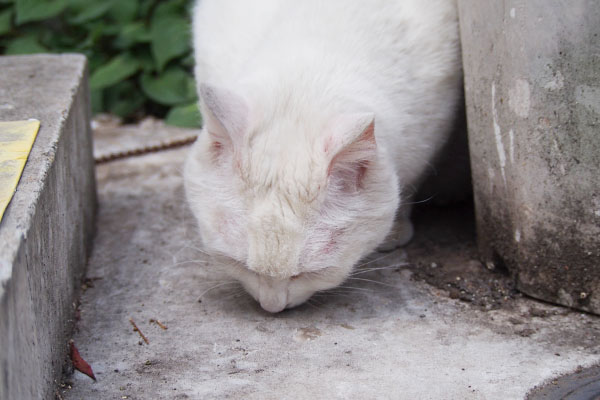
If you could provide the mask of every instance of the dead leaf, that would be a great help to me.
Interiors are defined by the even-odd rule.
[[[70,354],[72,363],[75,369],[88,376],[96,381],[94,374],[91,367],[80,355],[77,348],[75,346],[73,340],[70,341]]]

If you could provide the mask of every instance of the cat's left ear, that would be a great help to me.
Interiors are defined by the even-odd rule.
[[[375,137],[375,118],[373,113],[354,113],[341,115],[334,119],[331,126],[330,133],[325,142],[324,150],[329,160],[328,175],[342,179],[354,189],[359,187],[371,160],[376,156],[377,148]]]
[[[199,89],[201,99],[203,106],[205,127],[212,138],[221,147],[231,147],[240,141],[248,128],[249,109],[245,100],[238,95],[224,88],[204,84],[200,84]]]

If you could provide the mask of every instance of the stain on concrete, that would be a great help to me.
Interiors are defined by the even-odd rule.
[[[313,326],[308,326],[310,327],[306,327],[300,328],[298,329],[296,334],[294,337],[294,339],[301,342],[306,341],[308,341],[316,339],[321,336],[323,334],[321,330]]]
[[[524,79],[516,79],[509,91],[509,96],[508,101],[510,109],[517,115],[522,118],[526,118],[529,116],[529,112],[531,105],[531,96],[529,83]]]

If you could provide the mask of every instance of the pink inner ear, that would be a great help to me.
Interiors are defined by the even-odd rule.
[[[369,162],[376,156],[376,143],[374,131],[374,123],[372,120],[363,131],[351,142],[340,148],[330,161],[327,172],[328,176],[334,176],[344,182],[344,188],[348,190],[355,190],[361,187],[363,180],[368,168]],[[333,137],[330,137],[326,140],[324,148],[326,153],[331,153],[333,148],[335,148],[337,143]]]
[[[224,148],[223,144],[221,140],[216,138],[214,134],[209,133],[213,139],[211,142],[209,150],[211,155],[213,159],[213,161],[217,161],[222,155],[224,150]]]

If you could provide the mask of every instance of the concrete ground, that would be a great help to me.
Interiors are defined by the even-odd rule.
[[[500,271],[487,271],[476,259],[469,207],[421,210],[415,239],[406,249],[372,255],[364,268],[381,267],[347,283],[350,288],[315,297],[309,304],[273,316],[263,311],[240,287],[218,275],[202,252],[191,215],[185,205],[181,177],[182,163],[188,147],[101,164],[97,169],[99,203],[98,230],[79,309],[79,321],[73,339],[81,354],[93,367],[97,382],[78,372],[66,376],[58,395],[65,399],[201,399],[206,398],[291,399],[523,399],[534,386],[551,381],[560,375],[600,362],[600,318],[546,304],[515,294],[509,278]],[[182,130],[169,130],[149,121],[143,128],[127,130],[127,140],[190,134]],[[118,148],[120,128],[97,130],[97,155],[110,146]],[[130,323],[131,317],[150,343],[146,344]]]

